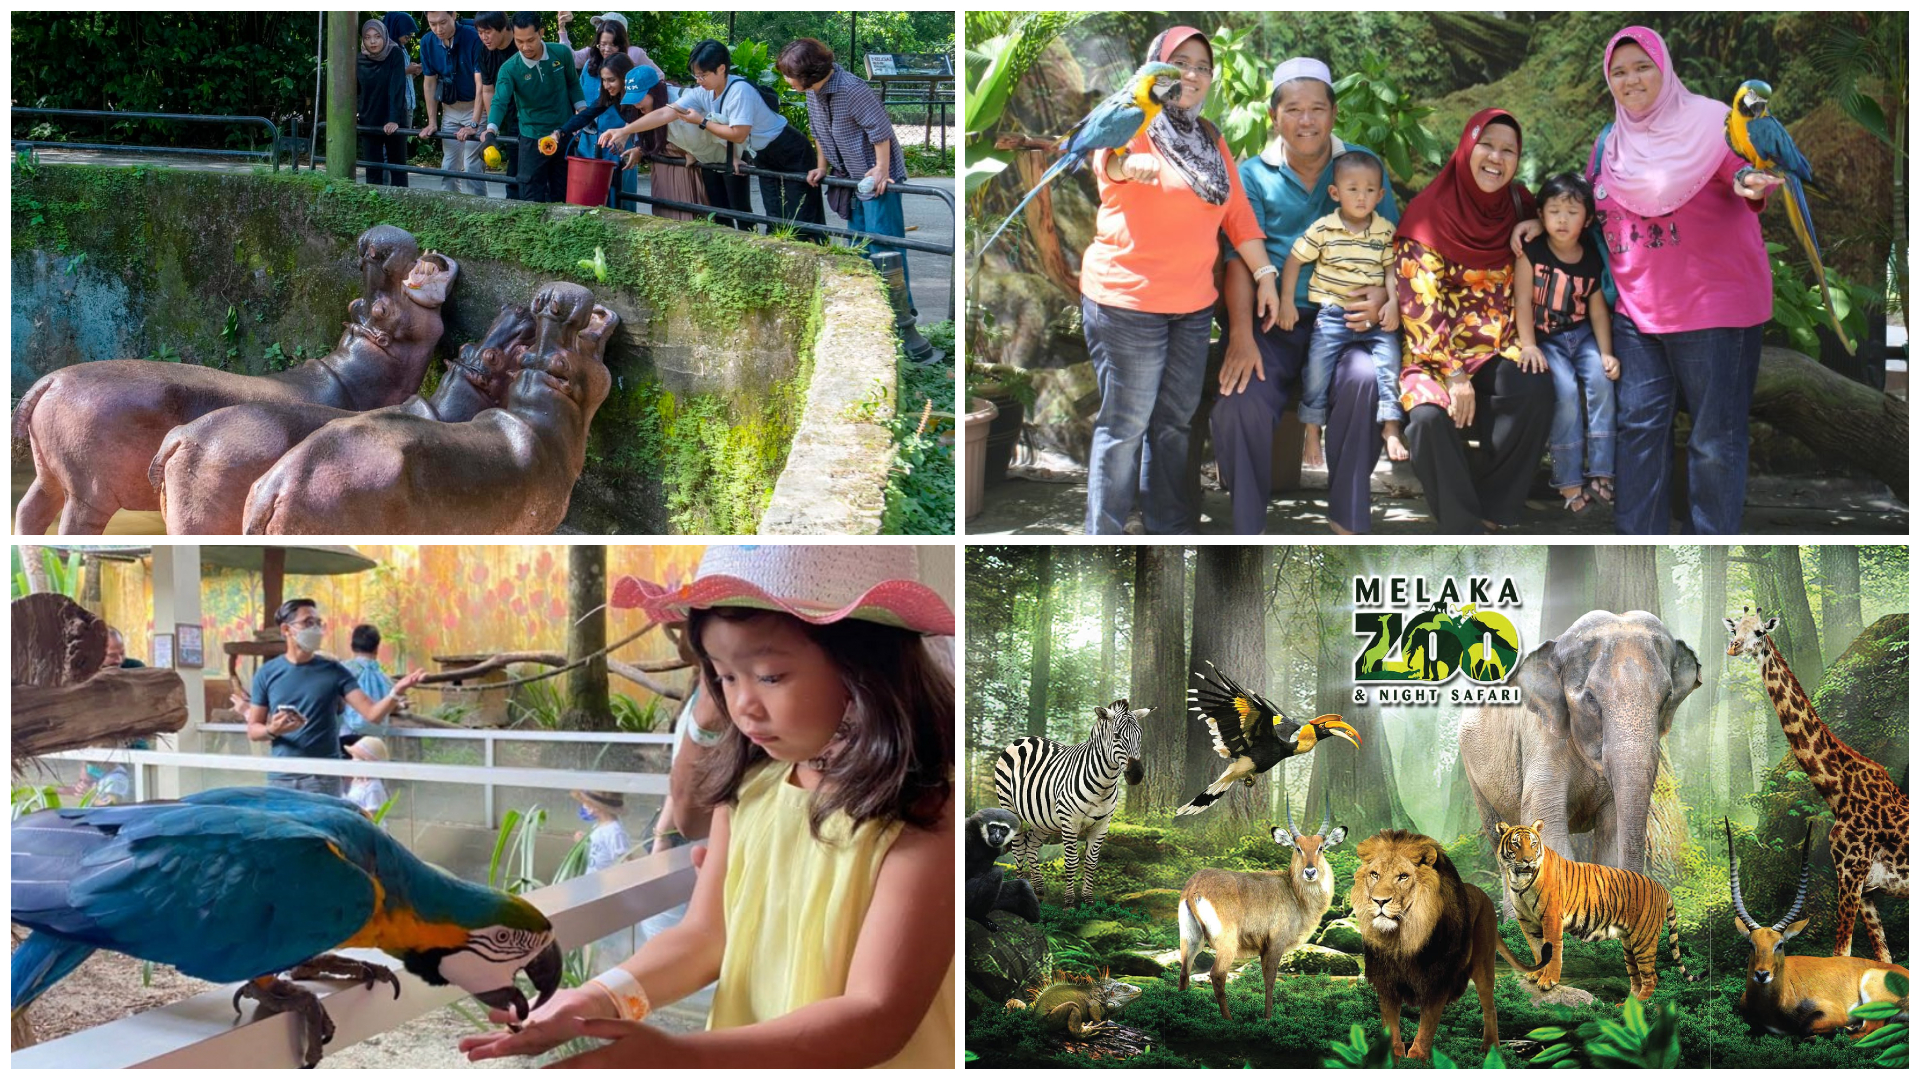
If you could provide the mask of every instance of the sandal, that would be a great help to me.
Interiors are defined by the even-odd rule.
[[[1562,492],[1565,501],[1564,508],[1574,514],[1580,514],[1586,511],[1593,501],[1587,489],[1582,486],[1569,496]]]
[[[1613,491],[1613,482],[1612,477],[1593,477],[1589,482],[1587,490],[1594,499],[1610,504],[1614,502]]]

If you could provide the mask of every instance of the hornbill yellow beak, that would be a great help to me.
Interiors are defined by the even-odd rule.
[[[1316,718],[1310,724],[1323,738],[1329,735],[1343,739],[1359,747],[1362,741],[1357,730],[1342,720],[1338,714],[1326,714]]]

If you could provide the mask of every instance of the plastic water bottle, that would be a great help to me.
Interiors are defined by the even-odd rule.
[[[857,188],[857,197],[863,201],[869,201],[875,197],[875,180],[870,176],[864,176],[859,182]]]

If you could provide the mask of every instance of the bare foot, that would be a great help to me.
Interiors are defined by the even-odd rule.
[[[1308,424],[1304,426],[1305,432],[1303,447],[1303,464],[1310,467],[1321,468],[1325,465],[1321,442],[1321,425]]]
[[[1399,462],[1410,460],[1410,451],[1398,434],[1387,434],[1385,438],[1386,452],[1389,460]]]

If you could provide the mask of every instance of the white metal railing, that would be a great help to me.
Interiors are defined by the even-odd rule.
[[[294,1068],[300,1065],[299,1047],[304,1027],[291,1013],[237,1025],[232,1000],[235,983],[179,1002],[11,1053],[10,1068]],[[609,869],[525,894],[552,922],[562,949],[578,948],[687,901],[693,889],[692,847],[683,847],[617,864]],[[325,1051],[333,1052],[389,1030],[467,996],[456,987],[430,987],[400,967],[396,960],[375,949],[342,950],[340,954],[390,966],[402,984],[397,1001],[391,987],[316,982],[304,984],[321,998],[337,1032]]]

